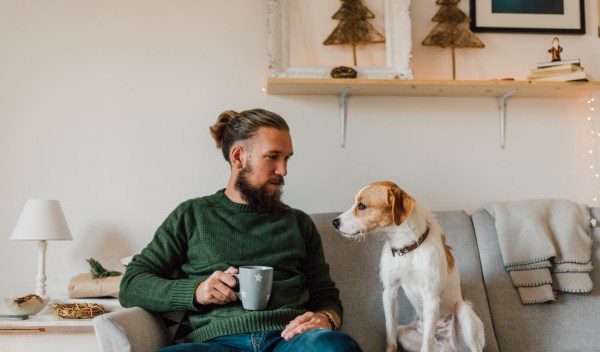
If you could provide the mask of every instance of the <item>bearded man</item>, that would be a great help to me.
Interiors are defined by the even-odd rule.
[[[339,331],[342,324],[342,307],[338,291],[329,274],[329,267],[325,261],[319,233],[308,215],[281,202],[282,188],[287,171],[287,163],[293,152],[289,128],[283,117],[260,108],[240,112],[224,111],[209,130],[232,170],[226,187],[212,195],[186,201],[177,207],[160,226],[151,242],[129,264],[121,284],[119,300],[124,307],[138,306],[153,312],[186,310],[193,330],[187,337],[188,343],[164,347],[161,351],[360,351],[358,344],[349,336]],[[243,265],[269,266],[274,268],[272,291],[266,310],[244,310],[234,291],[236,280],[231,274],[237,274]],[[172,280],[173,272],[180,273]]]

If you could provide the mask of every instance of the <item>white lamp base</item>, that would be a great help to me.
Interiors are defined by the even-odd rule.
[[[35,294],[41,297],[46,297],[46,288],[45,261],[45,257],[47,246],[47,241],[41,239],[38,243],[39,252],[38,263],[38,272],[36,278],[36,283]]]

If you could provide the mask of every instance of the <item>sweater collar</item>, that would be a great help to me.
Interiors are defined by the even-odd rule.
[[[244,204],[235,202],[228,198],[225,194],[225,189],[220,189],[222,190],[217,191],[215,195],[221,204],[227,208],[238,212],[249,213],[264,214],[273,213],[275,212],[262,212],[258,211],[252,206],[248,204]],[[278,210],[282,210],[287,207],[282,203]]]
[[[238,211],[243,212],[254,212],[253,207],[247,204],[237,203],[228,198],[225,194],[225,190],[224,188],[216,192],[217,199],[218,199],[221,204],[227,208]]]

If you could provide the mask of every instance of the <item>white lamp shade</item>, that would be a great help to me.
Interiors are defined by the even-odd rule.
[[[27,200],[15,227],[10,237],[11,240],[73,240],[59,201],[55,200],[35,199]]]

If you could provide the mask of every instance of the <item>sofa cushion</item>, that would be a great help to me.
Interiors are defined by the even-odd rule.
[[[560,351],[597,351],[600,344],[600,336],[597,332],[600,313],[599,294],[600,272],[598,265],[600,258],[600,250],[596,244],[600,239],[600,231],[594,228],[593,235],[594,243],[592,263],[595,268],[591,274],[594,285],[592,292],[584,294],[560,294],[556,303],[546,304],[523,305],[509,275],[504,268],[501,256],[493,217],[483,209],[472,213],[472,218],[477,237],[484,279],[498,345],[502,351],[543,351],[547,352]],[[592,209],[592,217],[600,218],[600,208]]]
[[[383,240],[379,238],[367,238],[366,241],[356,242],[344,238],[334,230],[331,221],[341,213],[323,213],[311,215],[320,232],[327,261],[330,265],[331,276],[339,289],[344,309],[344,323],[342,330],[354,337],[365,352],[385,350],[385,325],[382,298],[383,288],[379,278],[379,264]],[[448,244],[452,247],[461,274],[462,288],[464,297],[472,302],[475,310],[485,325],[486,351],[499,351],[494,335],[483,282],[475,235],[470,218],[464,211],[436,212],[435,214],[445,233]],[[414,318],[414,311],[405,296],[401,293],[399,307],[401,324],[410,323]]]

